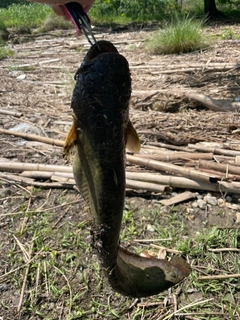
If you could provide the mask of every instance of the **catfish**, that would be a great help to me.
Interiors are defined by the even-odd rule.
[[[140,151],[140,142],[138,136],[129,119],[129,103],[131,95],[131,78],[128,61],[118,51],[112,43],[107,41],[99,41],[89,49],[75,76],[76,82],[72,97],[71,106],[73,113],[73,124],[66,139],[64,150],[67,155],[72,146],[77,146],[73,164],[73,172],[76,185],[88,205],[92,219],[92,225],[91,229],[93,244],[99,258],[102,269],[113,289],[123,295],[134,297],[144,297],[157,294],[180,282],[190,273],[191,269],[188,263],[177,255],[170,261],[153,257],[143,257],[128,251],[120,246],[119,239],[125,200],[125,148],[135,153]]]

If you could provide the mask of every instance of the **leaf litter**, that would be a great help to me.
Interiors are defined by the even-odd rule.
[[[90,223],[88,211],[71,178],[59,175],[59,165],[69,171],[72,165],[63,159],[61,145],[49,144],[12,135],[1,133],[0,165],[6,165],[1,171],[0,207],[1,257],[0,293],[1,297],[0,316],[6,319],[171,319],[239,319],[239,313],[239,219],[239,177],[237,161],[239,154],[239,115],[237,110],[229,112],[218,112],[206,109],[203,105],[188,98],[188,94],[205,94],[213,99],[233,101],[238,98],[238,43],[231,41],[218,41],[206,51],[180,55],[150,56],[143,48],[143,42],[149,33],[144,31],[119,33],[103,32],[98,31],[98,39],[108,39],[117,45],[120,52],[129,60],[133,83],[130,115],[142,142],[141,156],[128,154],[126,171],[137,176],[143,173],[147,180],[138,188],[140,179],[133,176],[126,191],[126,206],[124,214],[121,241],[124,246],[132,246],[137,252],[165,250],[169,257],[172,249],[185,255],[193,269],[191,276],[178,286],[168,292],[135,302],[113,292],[103,278],[95,255],[91,248]],[[63,31],[61,37],[54,35],[43,35],[30,42],[13,45],[16,56],[3,60],[0,69],[1,82],[0,101],[0,130],[9,130],[24,123],[47,139],[60,141],[64,140],[72,121],[70,106],[71,92],[74,84],[73,77],[88,47],[83,37],[77,38],[73,32]],[[23,172],[27,163],[56,166],[55,170],[49,175],[26,177]],[[178,182],[166,182],[164,190],[150,189],[149,180],[153,176]],[[204,177],[195,188],[188,184],[194,178],[188,172]],[[175,196],[182,201],[164,207],[160,201],[171,201]],[[163,163],[161,169],[149,165],[155,161]],[[206,201],[206,196],[215,198],[214,206]],[[13,165],[18,162],[23,169],[14,170]],[[191,190],[189,199],[181,195]],[[149,243],[134,241],[148,239]],[[5,114],[6,109],[14,114]],[[229,252],[220,250],[229,247]],[[200,200],[206,203],[200,206]],[[205,275],[209,279],[201,280]],[[154,180],[154,187],[159,186]],[[215,278],[223,278],[221,282]]]

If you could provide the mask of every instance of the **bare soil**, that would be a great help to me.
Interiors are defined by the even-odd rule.
[[[0,176],[0,319],[169,319],[168,315],[176,305],[171,299],[170,308],[167,302],[168,293],[147,299],[132,305],[133,300],[113,293],[105,280],[101,280],[97,259],[91,248],[89,234],[89,216],[82,198],[75,189],[34,188],[30,185],[22,185]],[[216,143],[221,146],[240,151],[239,112],[213,112],[187,99],[186,94],[191,92],[204,93],[213,98],[234,100],[240,95],[239,86],[240,67],[224,70],[224,64],[240,64],[239,41],[216,40],[207,50],[186,54],[157,56],[151,55],[144,50],[144,39],[151,34],[151,30],[133,30],[122,32],[104,31],[96,28],[97,40],[105,39],[113,42],[129,62],[132,76],[131,118],[143,144],[158,142],[181,146],[199,142]],[[16,55],[0,62],[0,109],[22,113],[22,117],[0,114],[0,128],[16,130],[16,126],[22,123],[31,125],[26,132],[64,141],[71,124],[72,118],[70,106],[72,88],[74,84],[73,75],[77,70],[89,46],[83,36],[77,37],[72,30],[29,37],[27,42],[22,42],[26,36],[17,35],[11,45]],[[233,194],[211,193],[218,199],[227,199],[224,206],[213,206],[209,209],[192,208],[193,199],[173,208],[160,209],[159,199],[170,198],[171,192],[162,195],[143,191],[134,192],[127,190],[126,205],[132,212],[136,225],[134,231],[126,228],[130,222],[125,221],[122,242],[125,246],[133,244],[139,251],[139,247],[131,241],[136,238],[159,238],[159,233],[146,226],[165,223],[179,226],[179,238],[191,238],[207,227],[240,228],[235,219],[239,209],[239,195]],[[0,134],[0,161],[69,165],[63,158],[61,148],[8,135]],[[193,289],[191,281],[187,279],[177,290],[174,297],[181,306],[206,297],[200,289]],[[235,309],[232,318],[226,310],[221,308],[217,293],[206,298],[214,299],[214,316],[193,314],[175,317],[177,319],[240,319]],[[232,284],[232,295],[225,299],[239,306],[239,280]],[[225,27],[211,26],[207,32],[219,35]],[[142,169],[127,162],[127,169],[132,170]],[[240,266],[231,269],[231,273],[239,273]],[[194,259],[190,254],[187,258],[194,266]],[[51,258],[56,257],[59,264],[51,263]],[[234,32],[239,32],[240,26],[234,25]],[[169,220],[168,213],[173,214],[173,221]],[[187,287],[189,293],[180,294]],[[235,248],[240,248],[240,237]],[[185,191],[177,189],[172,191],[180,192]],[[198,191],[203,195],[208,192]]]

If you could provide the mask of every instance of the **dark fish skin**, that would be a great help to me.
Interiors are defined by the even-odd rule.
[[[75,157],[73,169],[76,182],[82,194],[90,207],[91,214],[94,220],[94,234],[101,234],[100,239],[96,241],[96,246],[100,247],[102,242],[105,243],[105,236],[108,243],[107,254],[109,260],[114,262],[116,260],[122,216],[124,206],[125,184],[125,135],[129,118],[128,117],[128,106],[131,93],[131,81],[128,63],[125,58],[117,53],[103,53],[84,65],[78,72],[76,86],[73,93],[72,102],[72,107],[76,118],[75,122],[77,129],[77,141],[76,141],[78,153]]]
[[[74,177],[78,188],[88,204],[93,220],[92,232],[93,240],[93,245],[97,252],[103,269],[113,289],[124,295],[135,297],[142,297],[156,294],[176,284],[189,274],[191,270],[190,266],[180,257],[175,257],[172,262],[154,258],[144,258],[129,252],[119,247],[119,239],[125,196],[125,149],[127,137],[127,129],[129,121],[129,103],[131,92],[131,80],[128,62],[109,41],[98,41],[101,51],[99,52],[95,45],[90,49],[76,75],[77,80],[72,99],[72,107],[74,114],[74,123],[76,130],[76,140],[77,152],[75,156],[73,167]]]

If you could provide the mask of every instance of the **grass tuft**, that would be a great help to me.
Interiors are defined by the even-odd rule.
[[[208,40],[204,32],[203,28],[204,20],[195,20],[194,18],[175,16],[174,20],[166,24],[164,29],[155,33],[153,37],[147,40],[145,46],[147,50],[154,54],[163,54],[182,53],[186,53],[202,49],[208,46]]]
[[[239,35],[235,33],[234,29],[232,28],[224,28],[222,33],[221,34],[221,39],[224,40],[228,40],[239,39]]]
[[[0,21],[4,21],[7,28],[14,28],[18,29],[24,27],[33,28],[38,27],[47,16],[51,11],[51,9],[49,6],[40,4],[30,4],[32,3],[24,5],[17,4],[13,4],[7,8],[0,8]]]
[[[54,30],[60,29],[65,30],[72,29],[73,27],[73,26],[70,22],[66,21],[61,17],[54,15],[56,14],[50,13],[52,14],[49,14],[43,24],[39,29],[38,31],[43,32],[48,32]]]
[[[0,60],[1,60],[10,56],[14,55],[14,51],[12,51],[8,46],[4,46],[2,48],[0,45]]]
[[[9,35],[9,33],[7,29],[4,21],[0,20],[0,45],[5,43],[6,40],[7,42]]]

